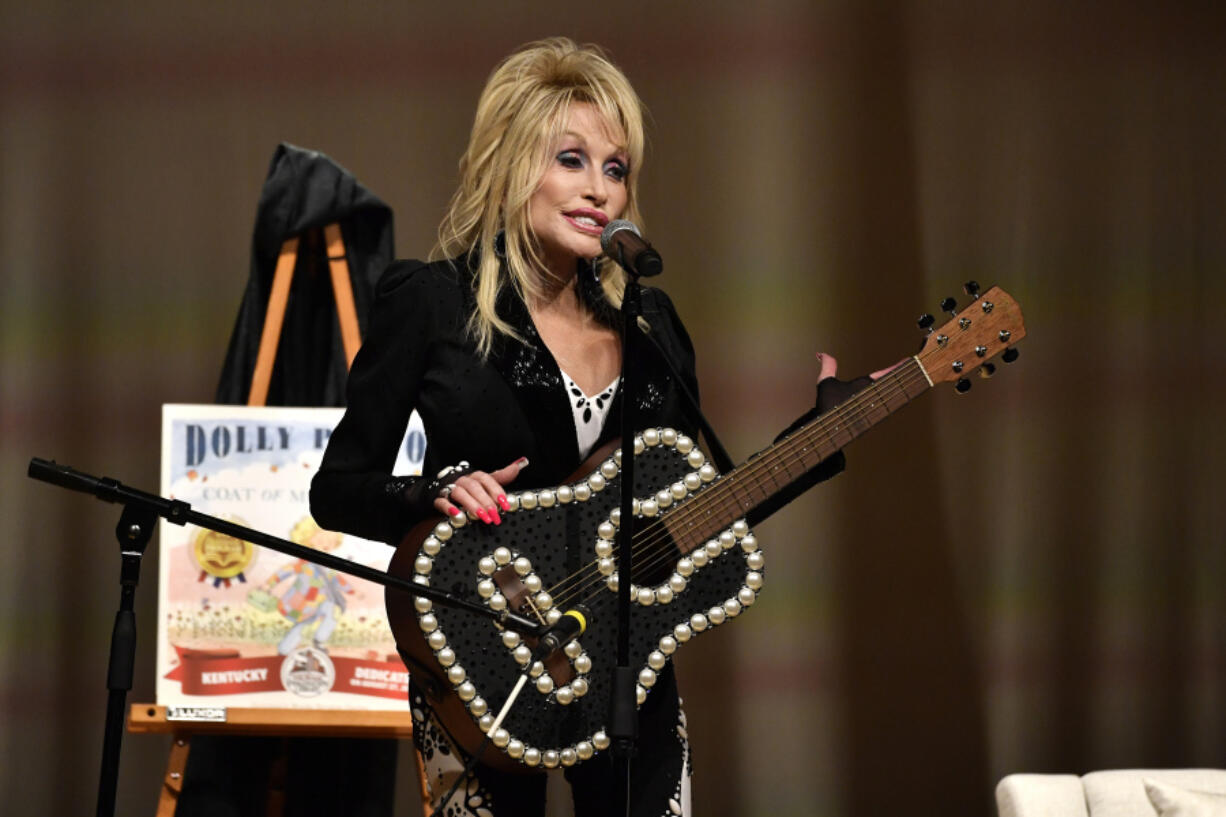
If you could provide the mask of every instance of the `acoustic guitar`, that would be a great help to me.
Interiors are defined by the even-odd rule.
[[[528,668],[531,680],[491,739],[498,751],[487,751],[484,763],[517,771],[575,765],[606,749],[611,670],[616,661],[616,601],[619,577],[614,542],[620,519],[620,450],[599,452],[574,480],[555,487],[512,494],[500,526],[477,525],[464,516],[424,523],[409,533],[392,560],[388,572],[500,610],[512,609],[550,624],[579,602],[591,610],[587,630],[545,662],[534,661],[531,641],[490,621],[391,589],[386,594],[387,613],[397,642],[424,688],[434,691],[436,714],[468,752],[475,752],[520,675]],[[931,315],[920,319],[929,334],[919,352],[841,404],[722,475],[691,438],[669,428],[649,428],[636,435],[631,647],[640,706],[673,654],[692,639],[737,618],[756,602],[764,582],[765,555],[743,517],[821,462],[940,382],[956,382],[959,392],[970,387],[964,377],[980,367],[988,374],[996,357],[1011,361],[1025,332],[1019,304],[998,287],[981,294],[968,284],[975,301],[955,315],[951,298],[941,305],[955,316],[933,332]],[[584,542],[587,556],[577,565],[566,565],[566,542]]]

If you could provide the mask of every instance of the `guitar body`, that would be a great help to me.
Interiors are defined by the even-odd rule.
[[[508,607],[549,623],[579,602],[591,610],[586,631],[560,651],[547,669],[539,665],[492,740],[501,752],[486,752],[485,762],[512,771],[569,766],[587,759],[610,745],[605,729],[610,700],[610,672],[616,663],[617,615],[615,532],[621,491],[620,451],[606,452],[582,476],[560,487],[508,495],[511,506],[497,527],[465,520],[429,522],[411,532],[394,556],[388,572],[500,610]],[[631,663],[637,674],[637,701],[641,705],[670,655],[691,638],[735,616],[754,601],[762,582],[763,556],[746,524],[738,520],[697,538],[697,531],[709,525],[690,504],[717,480],[717,474],[691,439],[670,429],[650,429],[636,437],[635,478],[636,528],[632,593]],[[435,688],[448,691],[435,702],[436,714],[466,750],[473,753],[530,660],[530,644],[489,620],[389,589],[386,595],[389,620],[399,648],[413,658],[413,671],[429,668]],[[567,542],[575,554],[568,561]]]
[[[541,666],[531,661],[533,645],[487,620],[390,589],[386,596],[389,620],[397,642],[423,686],[433,690],[436,711],[449,731],[471,754],[480,744],[526,666],[533,677],[490,740],[500,751],[486,753],[485,763],[517,771],[573,765],[608,747],[609,676],[616,657],[616,558],[614,542],[620,502],[620,452],[606,452],[575,480],[559,487],[515,494],[500,526],[474,525],[466,518],[429,522],[410,533],[393,558],[388,572],[499,610],[511,609],[550,624],[580,602],[592,610],[586,631]],[[981,295],[973,282],[966,286],[974,301],[927,337],[922,350],[826,413],[763,450],[725,475],[718,475],[692,440],[671,429],[646,429],[636,439],[633,609],[630,644],[640,706],[672,654],[691,638],[738,615],[755,600],[762,583],[763,555],[742,517],[792,485],[822,461],[941,382],[958,382],[959,393],[971,386],[964,376],[977,369],[990,376],[996,356],[1007,362],[1017,357],[1012,345],[1026,336],[1019,305],[996,286]]]

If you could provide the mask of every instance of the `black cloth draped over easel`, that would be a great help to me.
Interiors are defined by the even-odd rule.
[[[267,401],[268,405],[305,406],[343,406],[347,371],[321,230],[326,224],[339,223],[344,238],[360,332],[365,335],[376,282],[393,258],[393,216],[389,207],[359,183],[353,175],[321,153],[283,143],[275,150],[260,198],[252,244],[250,274],[217,389],[216,401],[221,404],[241,404],[247,402],[277,261],[286,238],[301,236],[293,282]]]

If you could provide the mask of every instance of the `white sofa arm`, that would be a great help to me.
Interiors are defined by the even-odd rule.
[[[1011,774],[1002,779],[997,785],[995,793],[999,817],[1089,817],[1081,778],[1075,775],[1037,774]]]
[[[1221,797],[1226,794],[1226,770],[1212,769],[1122,769],[1093,772],[1082,776],[1055,774],[1012,774],[1002,779],[996,787],[996,801],[1000,817],[1155,817],[1158,812],[1151,803],[1145,789],[1144,780],[1149,779],[1198,796]]]

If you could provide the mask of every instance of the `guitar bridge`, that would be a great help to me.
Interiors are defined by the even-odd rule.
[[[508,564],[494,572],[491,578],[507,601],[508,608],[522,615],[534,617],[544,625],[541,614],[531,600],[532,595],[513,565]],[[543,661],[545,669],[558,687],[569,684],[576,676],[573,666],[562,650],[556,650]],[[535,652],[538,642],[538,638],[525,636],[524,643]]]

